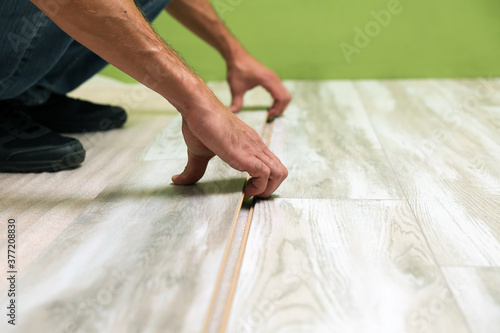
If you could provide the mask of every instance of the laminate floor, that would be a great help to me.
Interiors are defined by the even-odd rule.
[[[109,132],[78,136],[88,151],[86,162],[78,169],[52,174],[0,174],[0,249],[7,254],[7,219],[16,219],[16,326],[7,324],[6,307],[9,301],[6,256],[1,260],[0,299],[4,312],[0,332],[319,332],[444,332],[500,332],[500,79],[437,80],[286,81],[294,99],[283,117],[266,124],[265,106],[270,104],[269,96],[260,88],[249,93],[245,100],[246,109],[238,115],[258,132],[289,169],[289,177],[270,199],[241,200],[246,174],[233,170],[217,158],[212,161],[204,178],[197,185],[185,187],[174,186],[169,178],[183,169],[187,156],[180,129],[181,120],[170,105],[144,87],[95,78],[75,92],[75,96],[124,105],[131,116],[125,128]],[[211,88],[227,104],[231,100],[226,83],[210,83]]]

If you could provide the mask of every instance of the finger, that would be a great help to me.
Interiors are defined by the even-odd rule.
[[[248,198],[252,196],[258,195],[262,193],[266,190],[268,184],[268,180],[270,175],[270,169],[261,161],[254,157],[253,166],[250,170],[247,170],[251,177],[252,177],[247,183],[244,190],[245,198]]]
[[[210,162],[211,157],[207,157],[194,155],[191,151],[188,150],[188,161],[186,166],[184,170],[181,174],[175,175],[171,178],[173,182],[178,185],[190,185],[195,183],[202,178],[206,170],[209,160]]]
[[[281,162],[270,150],[266,149],[265,156],[264,154],[261,158],[264,162],[270,169],[270,174],[267,186],[264,192],[258,195],[265,198],[270,196],[281,184],[288,176],[288,172],[285,166]]]
[[[274,100],[273,104],[269,110],[269,117],[275,117],[281,115],[290,102],[291,100],[291,96],[277,75],[274,75],[272,79],[264,82],[263,86],[271,95]]]
[[[280,96],[274,97],[274,102],[268,112],[270,118],[275,118],[273,117],[281,116],[290,102],[291,101],[291,97],[288,91],[284,91]]]
[[[240,111],[243,105],[243,92],[232,92],[232,102],[230,107],[229,108],[230,111],[234,113]]]

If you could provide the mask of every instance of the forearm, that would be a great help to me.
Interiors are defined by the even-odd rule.
[[[199,105],[200,91],[206,89],[203,81],[190,70],[176,53],[164,43],[162,39],[156,34],[142,15],[132,0],[74,0],[61,5],[55,0],[31,0],[65,32],[107,61],[163,96],[167,99],[182,113],[187,113]]]
[[[210,45],[214,47],[224,58],[229,63],[246,53],[245,49],[231,33],[217,14],[208,0],[174,0],[165,8],[171,15]]]

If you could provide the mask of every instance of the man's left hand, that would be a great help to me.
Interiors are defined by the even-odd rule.
[[[249,90],[257,86],[261,86],[267,90],[271,95],[273,99],[273,104],[269,110],[269,117],[272,118],[281,115],[291,100],[291,95],[284,86],[277,74],[272,71],[263,65],[250,55],[245,53],[227,65],[227,78],[230,88],[232,96],[232,103],[229,109],[234,113],[240,111],[243,105],[243,95]]]

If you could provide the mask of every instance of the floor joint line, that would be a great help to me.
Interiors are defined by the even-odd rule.
[[[221,294],[221,287],[227,266],[227,261],[231,250],[235,232],[244,202],[244,193],[243,191],[238,204],[236,214],[233,222],[231,231],[221,265],[219,271],[209,308],[207,312],[203,329],[204,333],[213,332],[210,330],[214,317],[214,312]],[[253,216],[254,208],[257,199],[254,197],[251,204],[248,217],[245,224],[245,228],[242,240],[239,247],[238,256],[235,267],[232,273],[231,283],[228,296],[225,301],[224,312],[220,326],[217,331],[221,333],[225,332],[229,318],[234,294],[236,290],[239,274],[241,267],[252,220]],[[274,120],[270,120],[268,115],[267,115],[259,135],[264,140],[267,147],[269,146],[274,125]],[[251,177],[247,174],[245,186]]]

